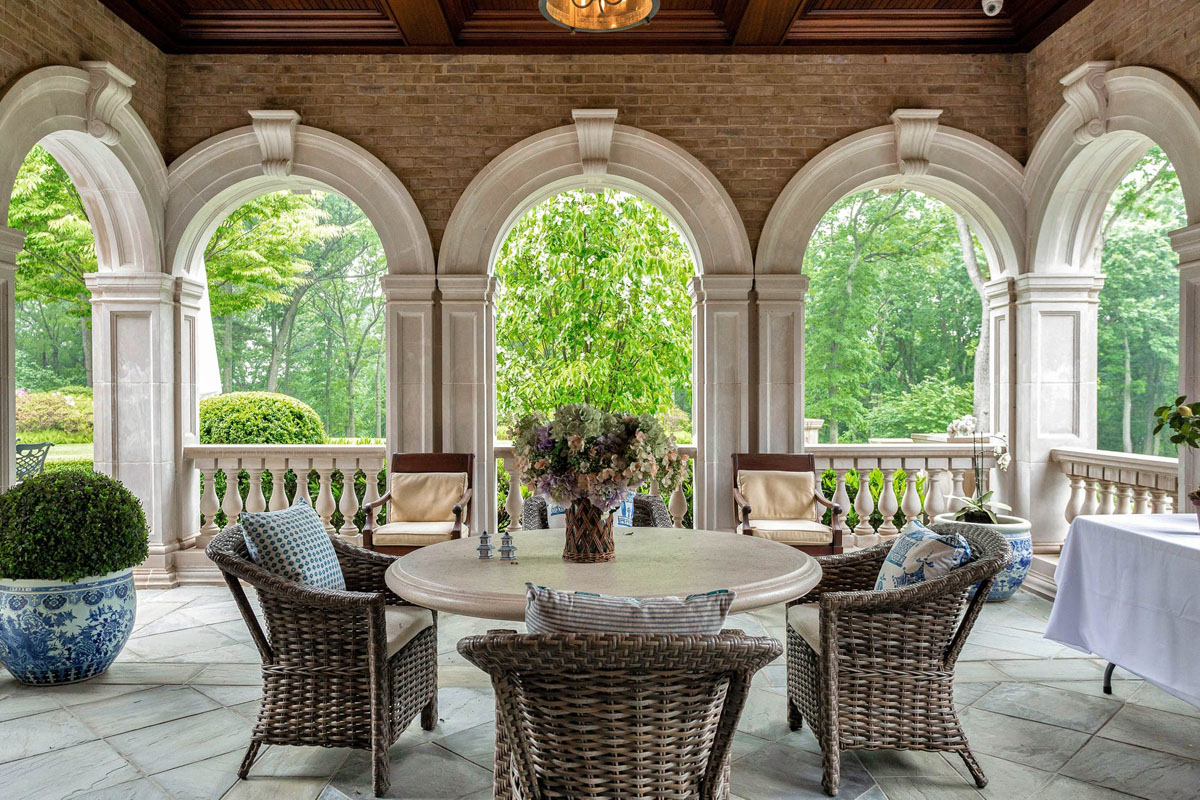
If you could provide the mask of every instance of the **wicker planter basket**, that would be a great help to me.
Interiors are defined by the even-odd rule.
[[[563,556],[564,561],[575,563],[595,563],[611,561],[615,559],[615,549],[613,536],[613,514],[602,511],[586,499],[574,500],[566,512],[566,535]]]

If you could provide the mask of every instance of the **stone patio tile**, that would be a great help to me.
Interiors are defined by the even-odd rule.
[[[820,754],[777,742],[739,760],[732,765],[731,780],[731,791],[748,800],[814,800],[826,797],[821,787],[822,766]],[[846,753],[842,755],[840,797],[857,797],[874,787],[875,782],[854,753]]]
[[[165,663],[198,663],[221,664],[261,664],[261,657],[257,649],[251,645],[234,641],[224,636],[225,645],[209,649],[160,659]]]
[[[1102,680],[1077,680],[1075,681],[1042,681],[1040,684],[1091,696],[1126,701],[1142,686],[1142,682],[1133,680],[1113,681],[1112,686],[1114,692],[1110,695],[1103,692]]]
[[[5,684],[5,688],[0,691],[0,722],[16,719],[61,708],[59,702],[51,695],[46,693],[39,688],[20,685],[15,680]]]
[[[83,685],[89,685],[98,683],[111,684],[185,684],[200,671],[200,666],[193,664],[127,663],[117,663],[100,675]]]
[[[1062,775],[1153,800],[1183,800],[1200,796],[1200,763],[1175,756],[1099,737],[1095,737],[1060,770]]]
[[[1097,800],[1122,800],[1131,796],[1127,794],[1080,781],[1061,775],[1057,775],[1044,787],[1038,792],[1032,796],[1031,800]]]
[[[981,710],[973,706],[963,711],[960,718],[973,750],[1048,771],[1054,771],[1067,762],[1089,738],[1086,734],[1051,725]]]
[[[1041,658],[1052,657],[1062,651],[1063,645],[1043,638],[1040,634],[1011,629],[1007,630],[990,626],[973,628],[967,643]]]
[[[154,620],[142,626],[136,626],[131,638],[135,639],[158,634],[203,627],[204,623],[193,618],[184,611],[175,611]]]
[[[101,736],[105,737],[212,710],[221,707],[217,702],[187,686],[168,685],[89,703],[83,703],[72,707],[72,713],[87,726]]]
[[[227,709],[220,709],[159,724],[108,738],[109,743],[145,772],[151,775],[236,750],[244,750],[248,745],[252,726],[249,720]]]
[[[871,751],[854,751],[863,765],[871,775],[884,786],[883,778],[910,778],[938,776],[942,777],[951,776],[957,779],[958,775],[954,769],[939,753],[930,751],[905,751],[887,750]]]
[[[955,683],[980,682],[996,683],[1010,679],[1007,675],[988,662],[966,662],[960,660],[956,665],[954,673],[955,677]]]
[[[327,778],[281,777],[272,777],[256,778],[252,777],[238,782],[223,796],[222,800],[293,800],[316,800],[323,792],[328,782]]]
[[[213,664],[201,667],[195,664],[197,671],[191,683],[210,685],[220,685],[261,686],[262,682],[261,663],[259,664]]]
[[[791,732],[787,724],[786,709],[786,700],[780,695],[757,688],[752,688],[748,693],[746,703],[736,730],[771,741],[787,736]]]
[[[229,709],[239,714],[252,722],[256,721],[258,717],[261,705],[261,700],[252,700],[247,702],[230,706]]]
[[[1200,761],[1200,718],[1185,716],[1133,704],[1126,704],[1099,732],[1098,736]],[[1200,786],[1196,791],[1200,795]]]
[[[145,601],[142,596],[144,591],[138,590],[137,595],[137,605],[135,615],[134,631],[146,626],[173,613],[185,604],[181,602]]]
[[[154,775],[152,779],[166,790],[174,800],[219,800],[238,780],[236,773],[244,753],[240,750],[199,761]],[[285,800],[281,796],[276,800]]]
[[[433,743],[424,743],[413,747],[391,751],[391,786],[383,797],[430,800],[457,799],[473,793],[487,791],[492,784],[492,772]],[[374,796],[371,792],[371,768],[369,756],[363,752],[354,752],[332,780],[331,785],[353,798]]]
[[[982,611],[976,627],[987,626],[994,626],[1029,631],[1041,635],[1047,626],[1047,620],[1029,613],[1008,603],[992,603],[986,605]]]
[[[494,761],[495,745],[495,723],[490,721],[447,736],[433,739],[435,743],[458,755],[467,759],[487,769],[492,769]]]
[[[1094,679],[1098,681],[1102,680],[1104,669],[1092,660],[1080,658],[1048,659],[1001,661],[992,661],[993,665],[1015,680],[1044,682],[1045,681],[1082,680]]]
[[[59,709],[0,723],[0,763],[17,760],[53,751],[65,749],[98,738],[94,733],[60,707]]]
[[[72,796],[70,800],[171,800],[173,799],[148,777],[107,788]]]
[[[999,660],[1028,659],[1034,659],[1039,657],[1018,652],[997,649],[975,644],[969,639],[962,649],[959,656],[960,662],[973,662]]]
[[[227,602],[208,605],[196,605],[195,600],[184,608],[181,613],[198,622],[209,626],[234,621],[238,622],[246,631],[245,623],[237,606],[227,594]]]
[[[1143,682],[1129,699],[1131,703],[1187,716],[1200,717],[1200,708],[1173,696],[1152,684]],[[1125,681],[1113,686],[1122,686],[1131,682]]]
[[[972,707],[1020,718],[1059,726],[1086,733],[1094,733],[1104,726],[1121,707],[1120,701],[1090,696],[1033,683],[1003,683],[975,702]]]
[[[231,639],[205,626],[140,637],[132,640],[126,645],[127,649],[148,660],[165,660],[175,656],[191,654],[202,654],[231,644]]]
[[[736,731],[733,738],[731,746],[731,760],[736,761],[741,758],[751,754],[771,744],[770,741],[740,731]]]
[[[193,688],[223,705],[228,706],[234,706],[261,698],[262,692],[261,686],[242,686],[195,684],[190,684]]]
[[[982,789],[977,790],[986,800],[1025,800],[1046,785],[1053,778],[1054,773],[1037,769],[1005,759],[984,754],[976,751],[976,758],[988,779],[988,785]],[[955,769],[966,784],[974,788],[974,781],[960,755],[943,752],[942,757]],[[1068,800],[1065,796],[1059,800]]]
[[[879,778],[879,786],[887,800],[980,800],[983,796],[975,789],[974,784],[965,782],[958,775],[948,776],[905,777],[892,776]]]
[[[984,695],[998,684],[987,682],[965,682],[956,679],[954,687],[954,704],[960,708],[970,705]]]
[[[438,682],[440,687],[481,688],[490,688],[491,684],[488,675],[472,665],[445,665],[439,664],[438,671]]]
[[[126,783],[140,778],[138,771],[110,746],[101,740],[95,740],[78,746],[55,750],[25,759],[0,764],[0,786],[5,800],[46,800],[70,797],[76,794]]]

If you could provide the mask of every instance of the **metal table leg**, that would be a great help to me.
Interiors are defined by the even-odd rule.
[[[1109,662],[1106,667],[1103,679],[1103,694],[1112,695],[1112,686],[1111,684],[1112,676],[1116,666],[1113,662]]]

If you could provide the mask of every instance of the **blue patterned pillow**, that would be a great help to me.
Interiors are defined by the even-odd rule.
[[[335,550],[319,516],[304,498],[297,498],[290,508],[273,512],[243,512],[239,518],[250,557],[258,565],[284,578],[312,587],[345,590],[345,582]]]
[[[960,534],[938,534],[915,520],[905,526],[893,544],[879,572],[875,586],[876,590],[893,589],[913,585],[941,576],[971,560],[970,546]]]
[[[725,589],[682,597],[633,598],[609,596],[591,593],[559,591],[527,583],[526,626],[529,633],[570,633],[581,632],[669,634],[718,634],[722,627],[736,594]]]

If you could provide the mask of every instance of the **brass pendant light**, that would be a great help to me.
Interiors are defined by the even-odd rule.
[[[540,12],[550,21],[573,32],[602,33],[625,30],[648,22],[659,9],[659,0],[539,0]]]

